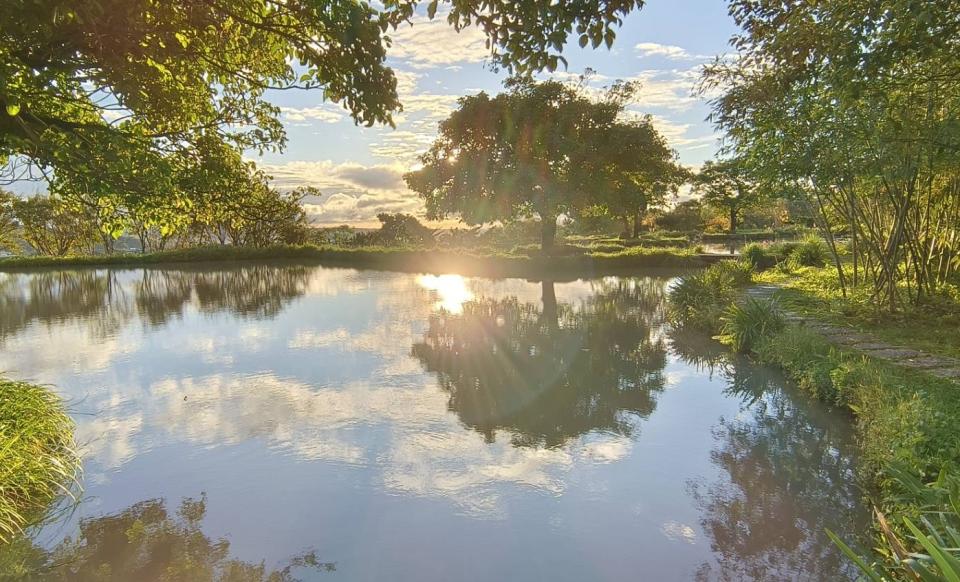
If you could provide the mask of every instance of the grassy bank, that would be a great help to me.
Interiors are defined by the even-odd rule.
[[[768,274],[745,276],[751,267],[746,260],[739,265],[721,264],[684,278],[671,292],[671,314],[678,325],[698,328],[717,335],[724,342],[762,362],[780,367],[806,391],[828,403],[851,411],[862,449],[861,476],[875,504],[887,520],[878,523],[878,545],[886,549],[877,556],[874,572],[884,572],[887,580],[948,580],[953,565],[933,563],[932,553],[959,545],[951,532],[960,531],[960,480],[950,476],[960,474],[960,384],[890,364],[849,349],[842,349],[803,325],[787,325],[778,304],[743,298],[742,288],[755,279],[772,280]],[[914,577],[923,567],[934,573],[932,578]],[[933,492],[947,490],[952,486],[956,488],[932,502]],[[884,324],[891,333],[896,327],[896,322]],[[909,527],[919,523],[920,536]]]
[[[0,271],[89,266],[141,266],[189,263],[284,259],[336,266],[422,272],[456,272],[469,275],[541,277],[558,276],[586,276],[623,273],[642,268],[659,267],[700,267],[704,264],[693,249],[629,247],[611,252],[594,251],[554,256],[501,253],[474,254],[466,250],[435,250],[379,247],[349,248],[304,245],[300,246],[275,246],[262,248],[221,246],[194,248],[143,254],[127,254],[51,257],[47,256],[11,257],[0,259]]]
[[[73,434],[74,424],[64,410],[62,402],[55,394],[42,386],[0,379],[0,542],[8,542],[26,527],[41,518],[49,506],[58,498],[71,493],[75,484],[79,467],[79,459],[74,449]]]
[[[847,289],[847,297],[843,295],[836,270],[831,268],[802,267],[788,270],[771,269],[758,275],[757,281],[779,284],[782,288],[777,294],[778,301],[794,312],[815,317],[823,321],[846,326],[869,333],[891,344],[909,346],[926,352],[960,359],[960,287],[947,285],[939,297],[932,298],[919,306],[906,305],[894,313],[878,309],[876,302],[871,299],[869,290],[863,287]]]

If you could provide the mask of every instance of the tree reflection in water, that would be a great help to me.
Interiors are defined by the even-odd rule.
[[[492,442],[498,430],[509,431],[515,445],[553,447],[592,431],[606,431],[627,435],[634,432],[637,418],[645,418],[654,410],[656,394],[664,388],[665,342],[661,336],[663,291],[661,280],[616,281],[605,285],[582,305],[557,304],[553,282],[542,282],[542,307],[512,299],[480,299],[465,303],[461,314],[442,311],[432,316],[422,341],[413,345],[412,353],[428,371],[436,374],[443,389],[450,393],[448,406],[466,424]]]
[[[51,550],[44,550],[24,538],[0,551],[0,578],[7,580],[36,580],[45,582],[290,582],[296,580],[294,574],[298,569],[327,572],[336,570],[335,563],[320,561],[312,551],[294,557],[283,567],[270,570],[262,563],[245,562],[230,557],[230,543],[224,539],[211,539],[200,529],[206,512],[206,497],[196,499],[184,499],[175,513],[168,512],[163,499],[148,500],[132,506],[120,513],[81,520],[77,539],[67,539]]]
[[[115,332],[135,316],[148,326],[164,325],[171,319],[181,317],[186,307],[195,300],[200,311],[208,313],[225,312],[244,317],[272,318],[282,311],[286,305],[306,292],[311,269],[303,266],[250,264],[242,266],[220,266],[215,270],[166,270],[142,269],[132,287],[132,297],[128,297],[130,285],[119,282],[125,271],[96,269],[0,275],[0,340],[14,335],[35,322],[48,325],[72,321],[84,322],[95,337],[104,337]]]
[[[845,420],[791,389],[781,375],[734,356],[705,357],[712,352],[685,336],[672,336],[672,351],[678,355],[698,354],[697,363],[712,365],[728,382],[727,392],[742,399],[741,412],[734,418],[722,418],[712,431],[716,445],[711,454],[711,460],[724,474],[713,484],[689,483],[689,491],[702,512],[701,524],[717,557],[717,564],[703,564],[698,573],[698,580],[828,580],[849,579],[853,571],[824,533],[827,528],[850,537],[863,530],[868,518],[859,502],[862,495],[856,484],[855,453]]]

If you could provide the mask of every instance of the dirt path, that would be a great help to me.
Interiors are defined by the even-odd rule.
[[[787,321],[802,325],[820,334],[838,346],[863,352],[866,355],[904,367],[919,370],[931,375],[960,382],[960,360],[931,354],[906,347],[894,345],[881,340],[868,333],[858,331],[850,327],[825,323],[815,318],[785,311]],[[747,296],[759,299],[772,299],[779,287],[775,285],[763,284],[746,288]]]

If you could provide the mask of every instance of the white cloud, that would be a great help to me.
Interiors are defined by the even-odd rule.
[[[640,58],[653,57],[660,57],[672,60],[699,60],[708,59],[709,57],[705,55],[698,55],[692,54],[682,47],[649,42],[637,43],[634,48]]]
[[[280,109],[284,120],[290,122],[296,122],[317,121],[325,123],[335,123],[347,118],[347,114],[345,110],[333,104],[325,104],[320,106],[299,108],[293,107],[281,107]]]
[[[445,14],[438,13],[433,20],[420,15],[414,18],[411,25],[402,25],[396,30],[387,33],[393,43],[387,53],[391,57],[403,61],[415,68],[424,68],[480,62],[490,55],[485,45],[486,37],[478,28],[469,27],[457,32],[447,21]]]
[[[306,186],[317,188],[321,195],[308,197],[304,202],[304,207],[312,224],[327,225],[348,223],[360,226],[377,225],[376,214],[383,212],[400,212],[422,215],[424,210],[422,202],[416,194],[406,188],[402,175],[409,167],[399,163],[364,165],[350,162],[338,164],[330,160],[314,161],[293,161],[282,163],[260,163],[260,167],[273,178],[273,184],[284,191]]]

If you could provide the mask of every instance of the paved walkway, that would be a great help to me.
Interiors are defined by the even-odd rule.
[[[833,343],[839,346],[860,351],[874,358],[885,360],[897,365],[922,371],[933,376],[960,381],[960,360],[952,358],[930,354],[909,348],[893,345],[880,340],[868,333],[860,332],[848,327],[824,323],[814,318],[786,311],[785,315],[788,321],[802,325],[820,334]],[[759,299],[771,299],[778,289],[776,285],[761,284],[746,288],[747,296]]]

